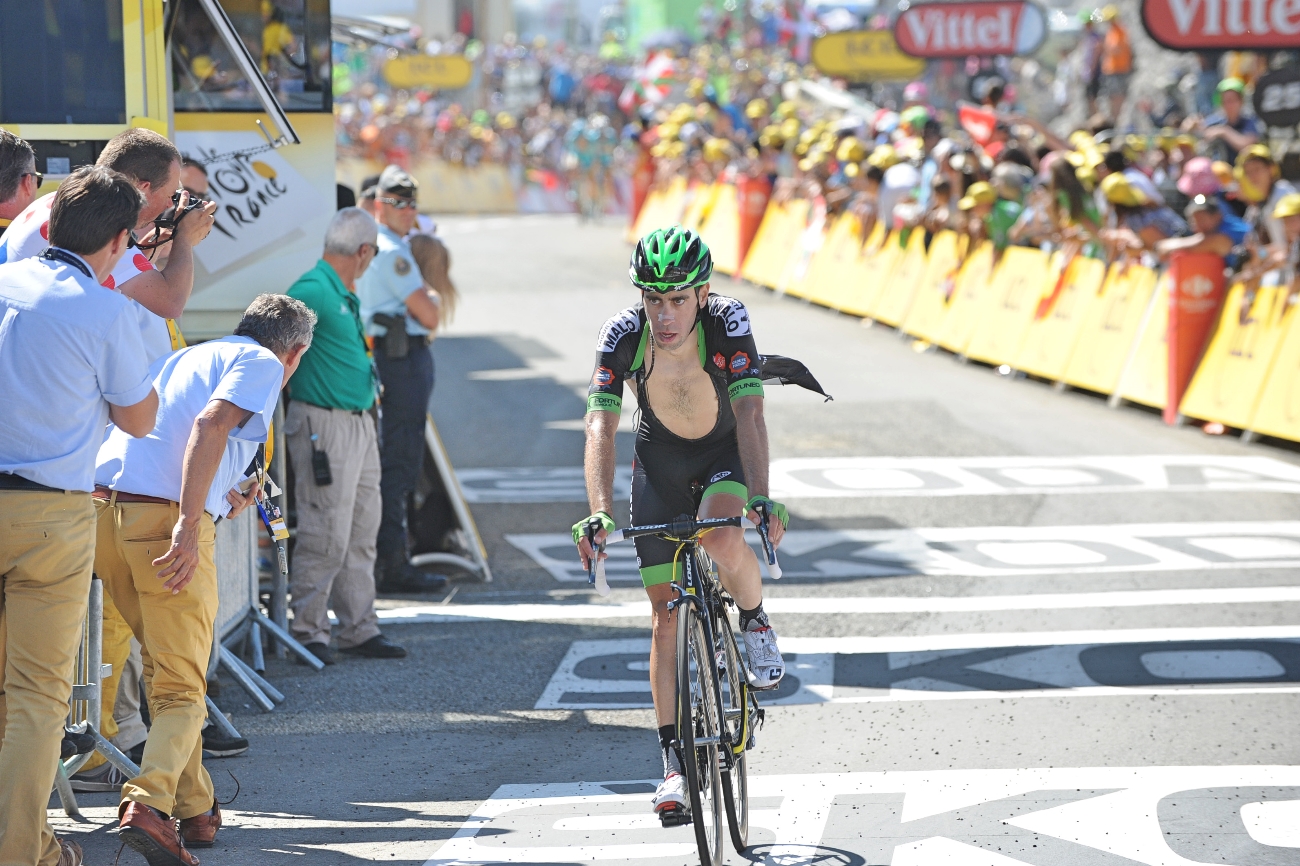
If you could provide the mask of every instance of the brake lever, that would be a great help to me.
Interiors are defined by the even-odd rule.
[[[761,519],[757,527],[767,561],[769,573],[774,580],[779,580],[783,574],[778,562],[775,549],[770,541],[769,532],[769,515],[765,506],[761,506],[755,509],[760,515]]]
[[[604,562],[601,556],[605,548],[604,543],[598,546],[595,541],[597,530],[592,527],[588,527],[586,534],[593,551],[588,567],[588,584],[594,586],[598,594],[603,597],[608,596],[611,591],[607,581]]]

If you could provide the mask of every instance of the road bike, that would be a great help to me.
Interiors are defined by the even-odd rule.
[[[633,527],[609,533],[604,545],[653,535],[679,545],[675,557],[682,562],[682,580],[673,584],[677,595],[668,608],[677,611],[676,746],[680,752],[689,795],[690,812],[678,809],[660,813],[664,827],[692,823],[702,866],[718,866],[723,859],[722,813],[725,809],[731,840],[738,853],[747,848],[749,806],[746,752],[755,745],[755,731],[763,725],[765,714],[755,696],[745,655],[740,652],[728,610],[736,604],[722,587],[714,565],[699,542],[702,536],[716,527],[744,527],[744,517],[695,519],[685,514],[670,523]],[[767,532],[767,515],[757,527],[772,577],[782,574]],[[591,559],[588,580],[607,594],[603,563],[598,554]]]

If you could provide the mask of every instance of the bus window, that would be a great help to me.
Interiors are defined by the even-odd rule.
[[[123,38],[122,2],[111,0],[62,0],[58,2],[33,2],[29,0],[0,0],[0,121],[13,124],[125,124],[126,104]]]
[[[220,4],[280,105],[287,111],[331,111],[330,40],[329,0],[222,0]],[[179,111],[261,111],[263,106],[198,0],[175,0],[169,39],[173,78],[174,107]]]

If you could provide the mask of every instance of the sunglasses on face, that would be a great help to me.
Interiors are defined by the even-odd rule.
[[[34,177],[36,186],[39,187],[43,184],[44,174],[37,171],[26,172],[21,176],[27,176],[29,175]]]
[[[376,201],[384,203],[391,206],[396,209],[401,210],[417,207],[414,199],[387,197],[380,196],[376,198]]]

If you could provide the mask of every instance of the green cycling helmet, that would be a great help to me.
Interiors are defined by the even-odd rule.
[[[639,241],[632,255],[629,271],[631,282],[642,290],[663,293],[700,286],[709,282],[713,268],[710,249],[696,232],[678,226],[653,231]]]

